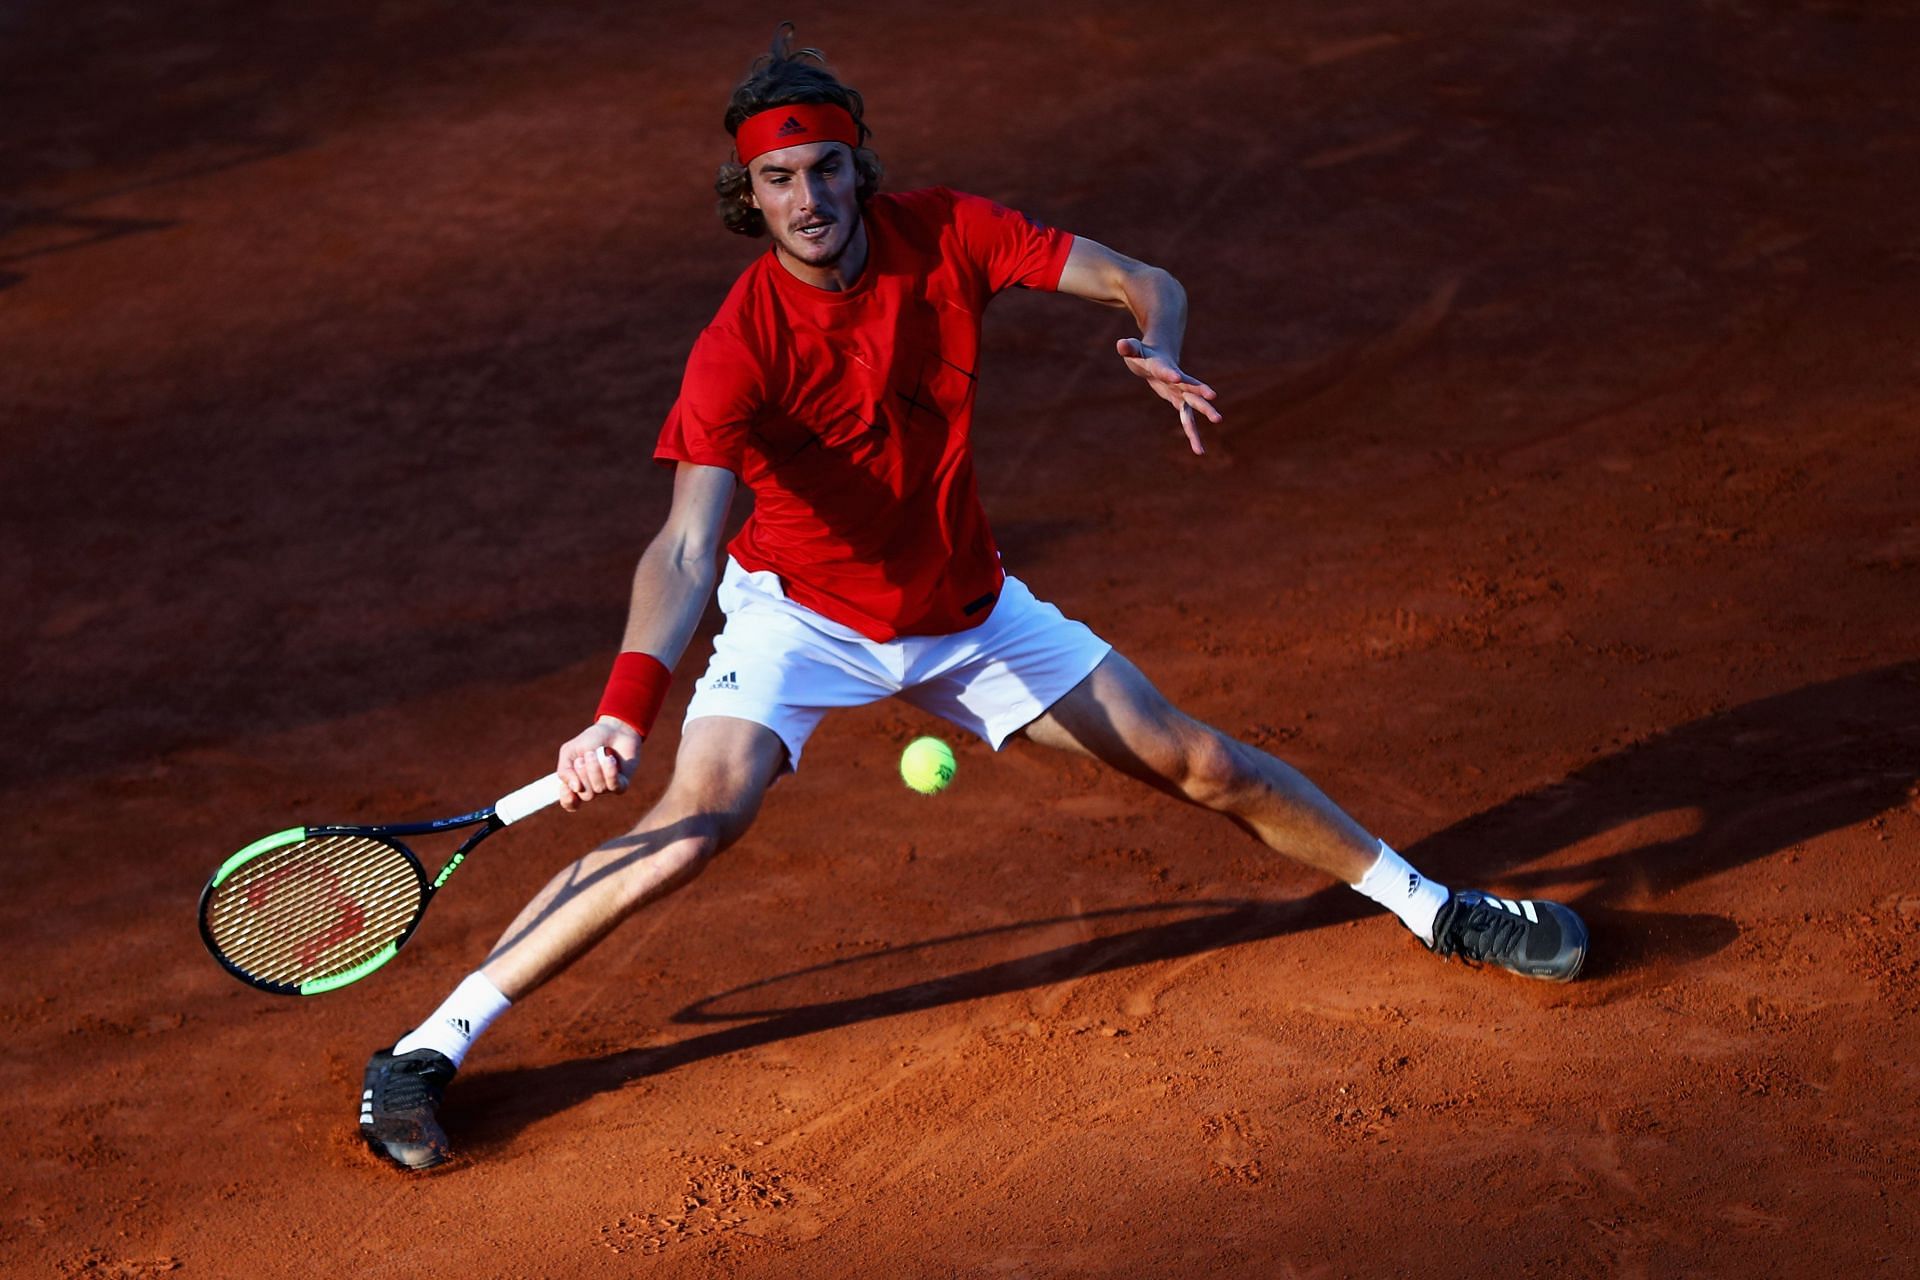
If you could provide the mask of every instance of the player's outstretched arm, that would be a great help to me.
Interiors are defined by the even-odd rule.
[[[1162,269],[1139,262],[1085,237],[1076,236],[1058,287],[1061,292],[1130,311],[1141,330],[1140,338],[1120,339],[1115,347],[1130,371],[1147,382],[1154,392],[1174,406],[1194,454],[1205,453],[1195,421],[1196,413],[1217,424],[1222,417],[1213,403],[1217,395],[1211,387],[1188,375],[1178,365],[1187,316],[1185,291],[1174,277]]]
[[[729,470],[683,463],[677,465],[672,507],[662,528],[649,544],[635,571],[622,649],[651,655],[670,669],[680,658],[714,589],[716,562],[736,480]],[[560,803],[570,811],[597,795],[623,790],[639,759],[641,739],[635,727],[611,716],[603,716],[560,748],[556,771],[568,788]]]

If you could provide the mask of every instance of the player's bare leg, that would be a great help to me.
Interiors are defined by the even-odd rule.
[[[1337,878],[1393,911],[1424,943],[1441,953],[1495,964],[1529,976],[1566,981],[1575,976],[1584,960],[1588,935],[1575,913],[1556,903],[1508,900],[1470,890],[1452,892],[1420,875],[1383,842],[1373,837],[1295,768],[1180,712],[1126,659],[1114,651],[1082,682],[1024,730],[1035,743],[1086,754],[1171,794],[1226,815],[1276,851]]]
[[[785,761],[785,748],[775,734],[761,725],[726,717],[703,717],[687,724],[670,784],[658,802],[628,833],[607,842],[555,875],[502,934],[481,970],[510,1001],[524,997],[579,958],[627,916],[691,882],[714,856],[739,839],[754,820],[765,791]]]
[[[435,1115],[442,1097],[475,1037],[515,999],[524,997],[586,953],[625,918],[692,881],[712,858],[746,833],[786,755],[778,736],[758,724],[724,717],[704,717],[688,723],[667,791],[629,833],[607,842],[555,875],[508,927],[480,970],[468,977],[428,1019],[391,1049],[374,1053],[364,1078],[360,1120],[362,1137],[377,1155],[407,1170],[429,1169],[447,1159],[451,1149]]]
[[[1034,742],[1091,756],[1156,788],[1231,817],[1273,849],[1347,883],[1357,883],[1376,860],[1380,843],[1297,770],[1180,712],[1117,650],[1024,731]]]

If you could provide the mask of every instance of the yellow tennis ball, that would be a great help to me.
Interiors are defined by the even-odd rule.
[[[917,792],[930,795],[942,791],[952,782],[956,769],[956,759],[951,749],[943,740],[926,735],[915,740],[906,747],[900,760],[900,773],[906,785]]]

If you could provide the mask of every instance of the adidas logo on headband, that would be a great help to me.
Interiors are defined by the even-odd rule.
[[[795,103],[773,108],[750,117],[739,125],[734,139],[740,163],[746,164],[766,152],[808,142],[840,142],[851,148],[859,147],[861,139],[860,127],[846,109],[834,103]]]

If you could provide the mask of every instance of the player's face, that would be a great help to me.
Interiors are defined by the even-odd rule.
[[[841,142],[812,142],[764,154],[751,163],[751,201],[762,212],[769,234],[784,253],[809,268],[829,268],[841,260],[861,229],[857,190],[858,177],[850,148]]]

